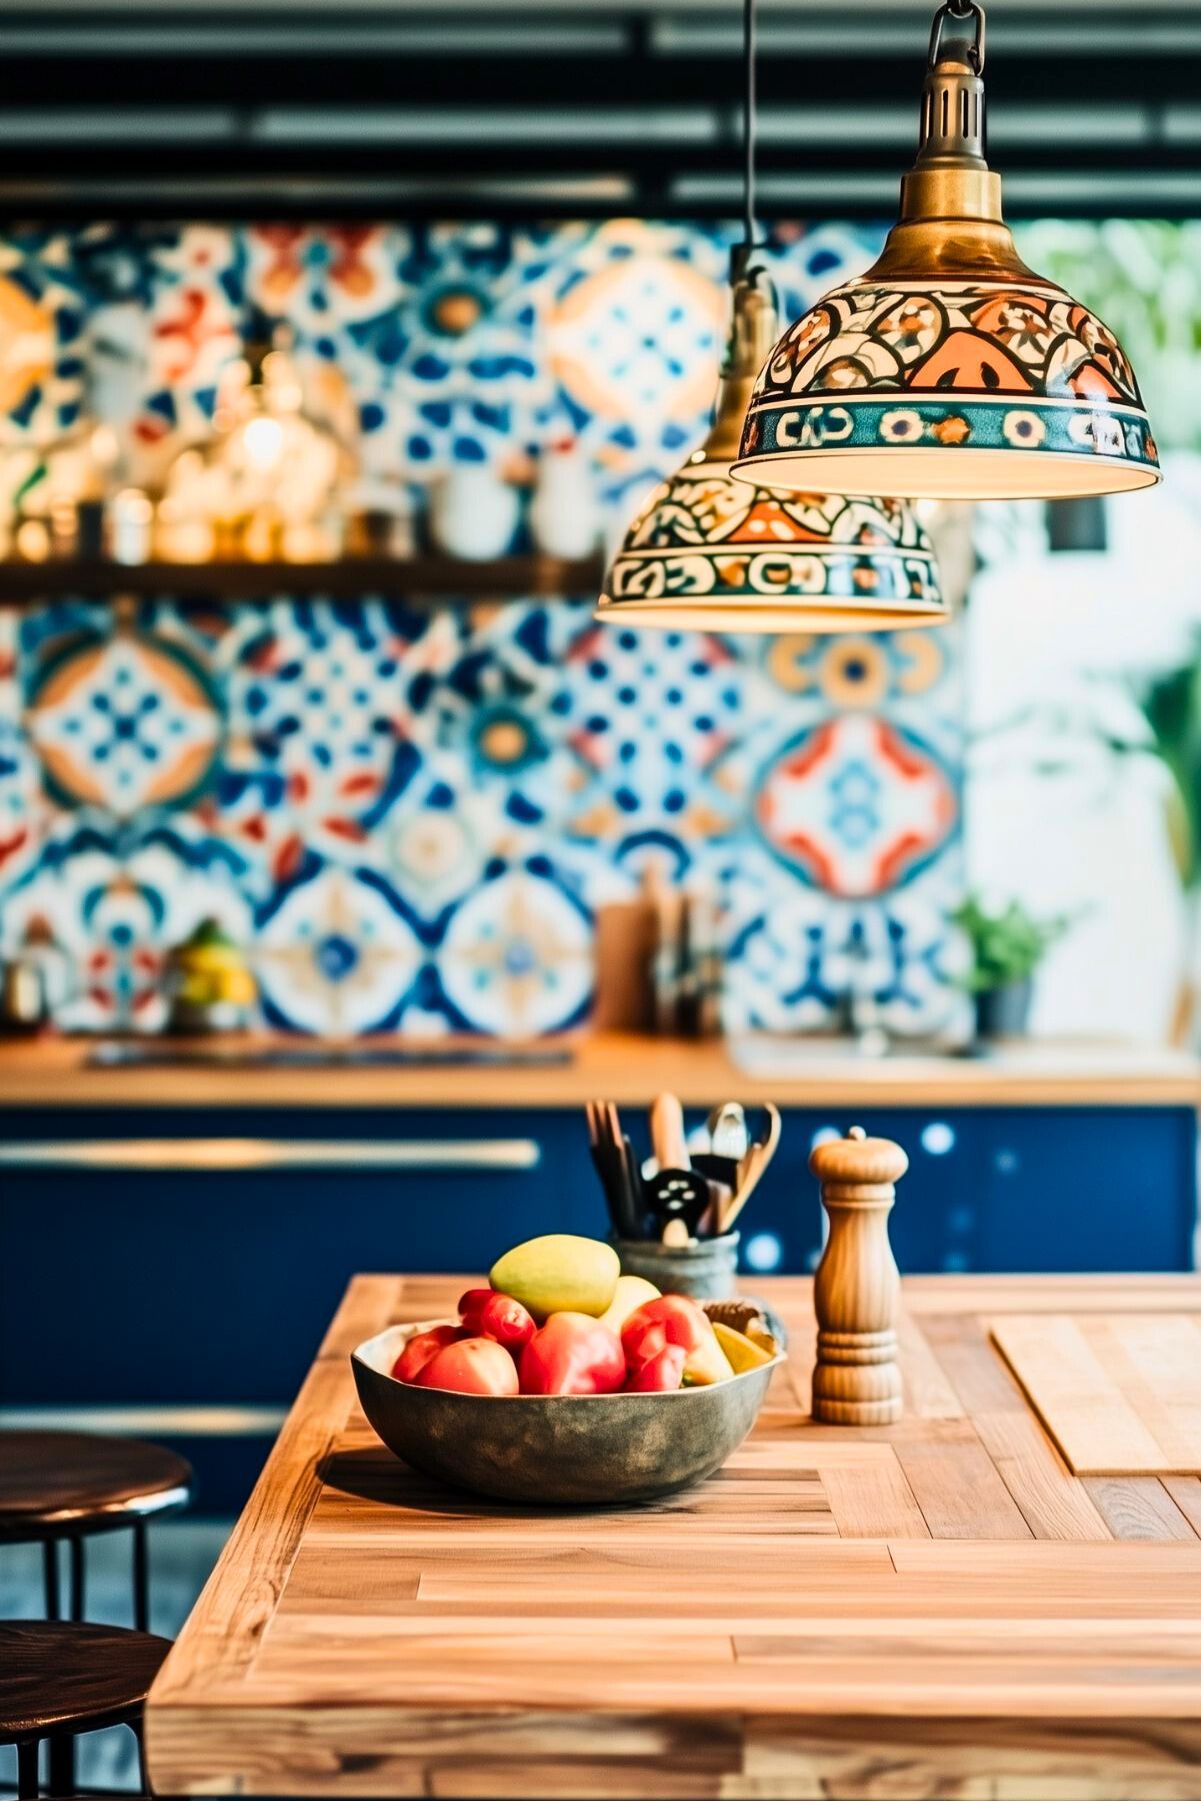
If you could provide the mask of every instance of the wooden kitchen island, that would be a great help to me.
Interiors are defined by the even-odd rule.
[[[528,1512],[458,1496],[407,1470],[378,1444],[356,1405],[347,1352],[388,1323],[450,1313],[463,1279],[362,1276],[351,1285],[243,1517],[151,1694],[145,1727],[151,1780],[158,1793],[487,1796],[1040,1797],[1201,1797],[1201,1478],[1184,1470],[1201,1423],[1201,1369],[1177,1368],[1167,1400],[1109,1359],[1125,1400],[1084,1417],[1084,1449],[1112,1472],[1075,1477],[991,1339],[993,1321],[1044,1315],[1057,1354],[1128,1313],[1144,1336],[1169,1315],[1182,1344],[1201,1315],[1201,1277],[908,1279],[902,1349],[908,1413],[900,1425],[876,1430],[814,1427],[806,1415],[814,1330],[808,1281],[757,1282],[788,1324],[791,1344],[755,1432],[716,1479],[667,1503],[626,1513]],[[1139,1419],[1170,1449],[1176,1469],[1150,1475]],[[1041,1321],[1026,1319],[1020,1350],[1038,1349]],[[1080,1407],[1079,1385],[1066,1382],[1065,1405]]]

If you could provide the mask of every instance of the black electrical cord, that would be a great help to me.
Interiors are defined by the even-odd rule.
[[[755,211],[756,97],[756,41],[755,0],[743,0],[743,41],[745,86],[744,103],[744,182],[743,205],[743,249],[749,253],[758,239]]]

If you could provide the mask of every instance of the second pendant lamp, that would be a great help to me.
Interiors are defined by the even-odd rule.
[[[940,623],[948,616],[933,546],[912,509],[905,502],[809,492],[773,493],[731,473],[752,392],[779,330],[774,290],[764,270],[755,262],[754,181],[754,0],[744,0],[746,72],[746,172],[744,241],[733,253],[731,322],[711,431],[678,471],[654,493],[629,528],[610,567],[595,616],[605,622],[726,632],[823,632],[888,629]]]

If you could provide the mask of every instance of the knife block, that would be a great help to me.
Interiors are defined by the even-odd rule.
[[[902,1388],[897,1356],[897,1319],[900,1292],[899,1275],[889,1240],[887,1219],[895,1200],[895,1183],[909,1167],[905,1152],[890,1140],[868,1138],[862,1128],[854,1127],[847,1138],[821,1144],[811,1154],[809,1166],[821,1185],[821,1196],[829,1221],[829,1237],[815,1277],[814,1303],[817,1320],[817,1356],[812,1385],[812,1417],[830,1424],[873,1426],[893,1423],[902,1416]]]

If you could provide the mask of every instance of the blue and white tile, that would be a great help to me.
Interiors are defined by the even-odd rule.
[[[220,816],[215,826],[251,852],[256,846],[267,878],[274,881],[294,875],[300,848],[325,859],[358,861],[371,854],[365,849],[420,770],[434,728],[425,720],[431,697],[458,652],[459,628],[454,612],[418,614],[390,602],[341,603],[276,601],[249,619],[228,674],[231,731],[220,779]]]
[[[546,869],[529,867],[499,871],[491,876],[452,913],[437,954],[438,973],[455,1026],[506,1038],[526,1038],[571,1028],[583,1022],[590,1006],[594,981],[591,918],[585,906]]]
[[[269,1023],[283,1029],[342,1038],[400,1027],[426,956],[411,913],[395,889],[374,871],[326,865],[280,891],[258,915],[254,963],[264,1016]]]
[[[26,695],[26,726],[29,742],[40,762],[47,791],[59,806],[91,808],[117,819],[129,819],[156,808],[182,809],[198,800],[206,790],[221,749],[225,725],[219,694],[208,669],[185,645],[164,634],[140,628],[118,616],[95,629],[59,638],[38,662]]]

